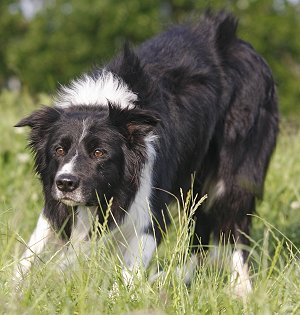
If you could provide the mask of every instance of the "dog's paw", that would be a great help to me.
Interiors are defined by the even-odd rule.
[[[234,297],[243,299],[247,298],[252,291],[252,285],[250,280],[248,276],[246,276],[244,277],[237,273],[233,273],[231,276],[230,282],[231,292],[232,293]]]

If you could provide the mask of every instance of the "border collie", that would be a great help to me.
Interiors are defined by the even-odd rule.
[[[167,205],[180,193],[181,188],[185,193],[191,186],[191,173],[195,178],[193,189],[200,196],[207,194],[209,199],[194,213],[195,234],[191,241],[192,255],[197,253],[200,245],[204,248],[208,246],[211,236],[217,244],[221,235],[233,243],[249,246],[248,236],[251,220],[251,215],[255,210],[255,200],[262,196],[264,180],[277,135],[279,119],[275,86],[270,69],[262,57],[247,43],[236,36],[237,22],[233,16],[224,12],[214,14],[206,12],[197,23],[176,26],[133,49],[125,45],[122,53],[103,68],[98,68],[73,81],[59,90],[52,106],[41,108],[19,122],[16,127],[30,126],[30,145],[35,155],[35,167],[43,185],[45,205],[18,268],[17,276],[22,278],[29,270],[35,258],[41,254],[52,236],[58,233],[65,243],[72,243],[75,250],[83,242],[88,242],[90,235],[90,219],[97,220],[102,224],[106,219],[110,230],[123,229],[123,247],[124,277],[141,266],[147,267],[168,223]],[[247,266],[247,253],[235,247],[232,254],[232,278],[237,294],[242,295],[252,291]],[[110,212],[105,216],[108,202],[110,201]],[[72,207],[75,213],[75,220],[71,219]]]

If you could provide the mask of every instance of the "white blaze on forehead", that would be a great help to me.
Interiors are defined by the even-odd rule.
[[[117,104],[123,108],[133,107],[138,95],[132,92],[124,81],[109,71],[103,70],[99,77],[95,78],[85,74],[80,78],[72,81],[69,86],[63,86],[57,97],[55,100],[55,105],[65,108],[76,105],[108,105],[108,101]]]
[[[72,174],[74,169],[75,163],[75,161],[78,155],[78,154],[77,150],[75,154],[69,162],[65,163],[62,167],[58,172],[56,176],[58,176],[62,174]]]
[[[64,164],[58,172],[57,175],[58,176],[62,174],[72,174],[74,170],[76,160],[78,156],[78,150],[76,150],[75,154],[68,162]],[[86,120],[83,120],[82,125],[82,132],[79,140],[78,143],[80,143],[88,133],[88,124]]]
[[[82,133],[80,137],[79,142],[81,142],[87,134],[88,132],[88,128],[87,121],[85,120],[83,120],[83,128]]]

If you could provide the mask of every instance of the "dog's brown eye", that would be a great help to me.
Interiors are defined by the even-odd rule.
[[[57,156],[61,156],[60,157],[65,155],[65,152],[63,148],[61,147],[57,147],[55,150]]]
[[[94,151],[93,156],[96,158],[100,158],[105,154],[103,150],[97,149],[95,150]]]

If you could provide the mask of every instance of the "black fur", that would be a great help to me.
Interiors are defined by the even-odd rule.
[[[248,234],[251,220],[250,214],[255,211],[255,199],[262,197],[264,180],[278,131],[278,115],[276,91],[271,72],[267,64],[250,45],[236,37],[237,20],[229,14],[223,12],[216,15],[209,13],[203,16],[197,24],[176,26],[146,42],[133,51],[126,44],[123,54],[110,62],[105,68],[123,79],[138,98],[135,109],[120,109],[117,104],[110,104],[108,108],[101,106],[76,106],[66,109],[45,107],[22,120],[17,126],[28,126],[32,128],[30,143],[35,153],[35,165],[44,186],[45,202],[45,214],[57,230],[61,229],[69,214],[67,207],[53,198],[51,192],[55,174],[60,162],[54,153],[55,143],[68,135],[73,135],[64,141],[74,142],[79,137],[77,124],[86,118],[90,118],[89,135],[85,140],[86,156],[82,156],[82,169],[78,170],[85,185],[86,205],[98,205],[97,190],[101,204],[105,208],[106,201],[114,196],[112,212],[117,220],[122,220],[125,209],[129,208],[139,187],[141,170],[147,158],[144,138],[152,132],[158,137],[155,145],[156,157],[153,169],[153,187],[150,202],[150,208],[156,218],[156,238],[160,242],[160,228],[164,229],[164,218],[168,217],[166,207],[173,199],[166,191],[178,196],[181,187],[186,192],[191,186],[191,174],[195,175],[194,191],[201,195],[208,193],[207,204],[199,208],[195,215],[196,225],[194,245],[208,245],[211,233],[217,240],[221,233],[245,244],[249,243],[242,233]],[[100,161],[89,160],[89,155],[96,146],[102,146],[108,155]],[[221,180],[226,190],[214,198],[214,190]],[[101,76],[102,70],[98,69],[90,75],[94,78]],[[66,235],[70,236],[70,227],[67,222],[65,229]],[[147,229],[152,232],[151,223]]]

